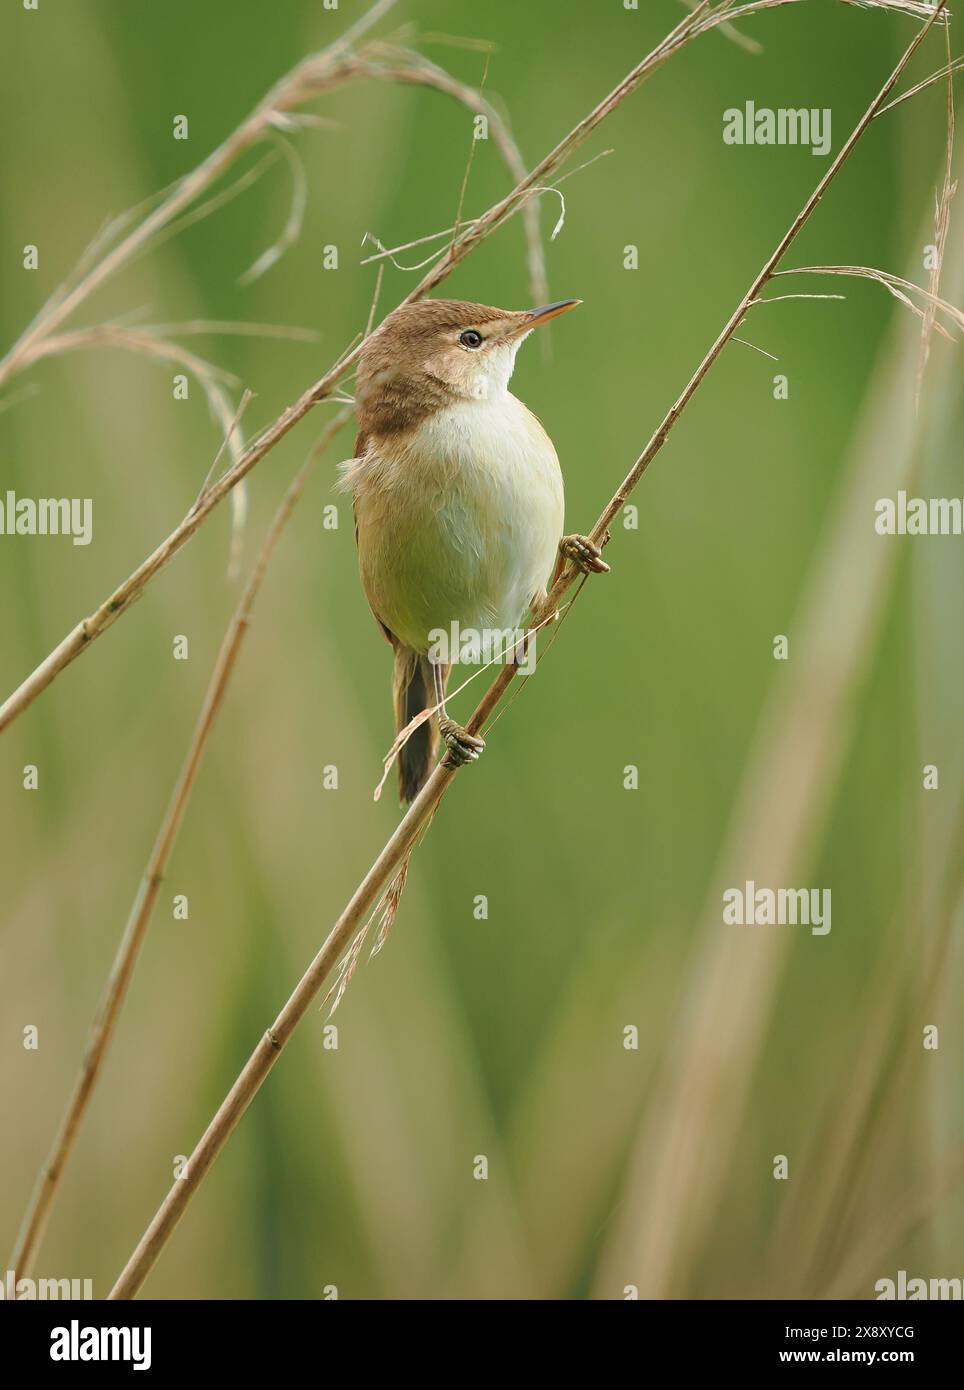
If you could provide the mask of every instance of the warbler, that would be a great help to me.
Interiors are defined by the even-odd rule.
[[[404,305],[389,314],[367,341],[359,358],[355,397],[359,430],[352,459],[343,466],[342,486],[352,492],[361,583],[374,616],[394,650],[393,693],[396,733],[427,708],[437,712],[415,730],[399,752],[399,795],[403,805],[415,798],[433,768],[440,735],[455,766],[477,760],[485,744],[449,716],[444,701],[453,658],[441,659],[432,648],[439,632],[487,633],[516,629],[524,613],[544,603],[548,586],[568,560],[585,573],[609,570],[596,546],[583,535],[564,535],[564,489],[557,452],[538,418],[508,390],[518,348],[532,330],[581,303],[573,298],[520,312],[455,300],[435,299]]]

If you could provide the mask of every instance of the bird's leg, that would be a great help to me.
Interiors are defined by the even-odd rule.
[[[530,664],[534,655],[534,648],[535,638],[533,633],[523,633],[507,657],[507,664],[511,664],[521,671],[531,674],[531,668]],[[548,597],[544,589],[541,594],[534,597],[530,605],[530,611],[534,617]]]
[[[587,537],[579,534],[570,534],[562,538],[559,544],[559,552],[552,584],[554,584],[561,574],[566,562],[572,562],[575,567],[584,574],[609,572],[610,567],[602,558],[602,550]]]
[[[471,734],[448,716],[445,701],[445,683],[442,666],[432,661],[436,705],[439,709],[438,720],[439,732],[448,749],[447,757],[451,765],[458,767],[470,762],[477,761],[485,746],[483,740]]]

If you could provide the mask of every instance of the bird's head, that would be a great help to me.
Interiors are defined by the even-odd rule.
[[[389,315],[367,342],[360,357],[356,391],[356,400],[360,429],[377,435],[409,429],[433,412],[460,401],[490,400],[504,394],[513,370],[516,352],[527,335],[535,328],[582,302],[571,298],[529,310],[513,311],[457,300],[427,300],[402,306]]]

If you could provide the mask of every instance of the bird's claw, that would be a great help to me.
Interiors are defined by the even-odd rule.
[[[439,720],[439,732],[448,749],[447,760],[452,766],[459,767],[471,762],[477,761],[485,746],[483,740],[469,733],[452,719],[446,716]]]
[[[587,537],[577,534],[564,536],[559,545],[559,550],[564,560],[570,561],[582,574],[599,573],[608,573],[611,567],[602,559],[602,550]]]

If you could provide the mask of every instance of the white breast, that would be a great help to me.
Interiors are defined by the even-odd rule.
[[[493,399],[461,402],[435,413],[403,440],[373,444],[371,454],[355,468],[351,483],[356,495],[362,575],[374,611],[390,629],[415,650],[426,650],[429,630],[440,628],[506,629],[516,627],[533,597],[543,589],[552,569],[563,528],[563,484],[555,448],[537,419],[512,395],[505,391]]]
[[[449,531],[452,542],[476,551],[493,587],[486,615],[496,627],[515,626],[532,598],[546,584],[563,531],[564,501],[562,475],[553,443],[532,413],[515,397],[507,393],[495,400],[461,403],[435,414],[420,432],[414,445],[441,460],[452,483],[437,512],[438,522]]]

